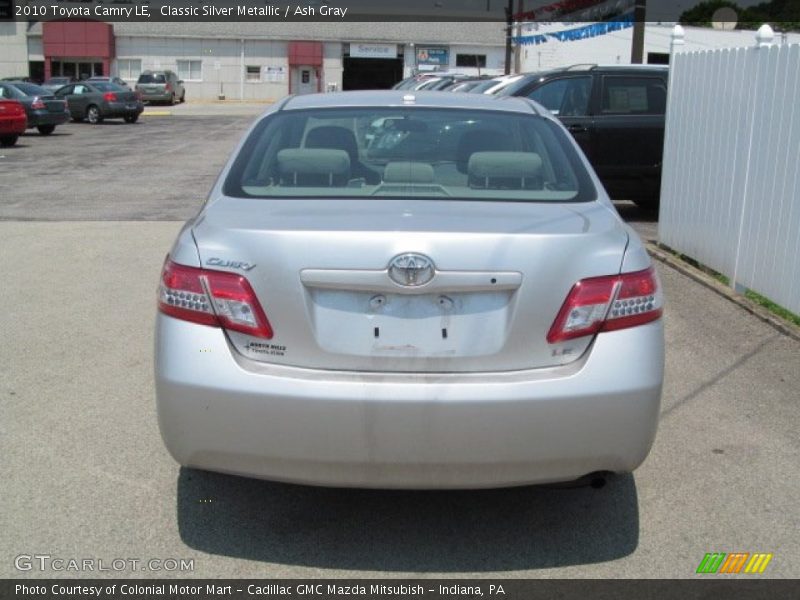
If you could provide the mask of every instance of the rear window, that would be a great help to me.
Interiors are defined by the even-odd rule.
[[[166,78],[164,74],[154,73],[156,74],[152,74],[144,73],[146,74],[141,74],[138,80],[138,83],[151,84],[161,84],[166,83]]]
[[[14,86],[20,91],[24,94],[28,96],[51,96],[52,92],[46,89],[39,86],[33,84],[23,83],[15,83]]]
[[[95,81],[91,82],[94,87],[100,91],[106,92],[127,91],[120,86],[116,84],[108,82],[99,82]]]
[[[571,142],[559,126],[547,119],[533,115],[480,110],[417,108],[400,107],[391,109],[377,108],[304,110],[279,112],[261,121],[250,134],[235,161],[224,185],[226,195],[255,198],[294,197],[310,198],[361,197],[501,200],[545,202],[568,202],[589,201],[596,197],[594,186]]]

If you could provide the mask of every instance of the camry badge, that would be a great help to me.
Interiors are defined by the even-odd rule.
[[[390,278],[398,285],[412,287],[424,285],[431,281],[435,273],[435,269],[433,261],[429,258],[421,254],[411,253],[405,253],[395,257],[390,261],[388,273]]]

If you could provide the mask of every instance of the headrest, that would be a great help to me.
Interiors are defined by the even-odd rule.
[[[304,146],[307,148],[323,148],[344,150],[349,156],[352,162],[358,158],[358,148],[355,136],[352,131],[344,127],[338,126],[321,126],[313,129],[307,134]]]
[[[390,162],[385,167],[383,179],[385,183],[432,183],[434,180],[434,172],[433,168],[430,164],[417,162]]]
[[[330,149],[302,149],[295,148],[280,150],[277,157],[279,171],[283,174],[287,173],[325,175],[349,175],[350,169],[350,160],[346,151]]]
[[[542,160],[539,154],[530,152],[476,152],[471,155],[468,165],[468,172],[471,179],[495,179],[499,178],[508,179],[532,179],[537,178],[541,175],[542,165]]]

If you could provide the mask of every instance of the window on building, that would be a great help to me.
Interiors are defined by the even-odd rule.
[[[117,62],[118,76],[126,80],[137,80],[141,73],[142,67],[142,63],[141,59],[118,59]]]
[[[456,54],[456,67],[473,67],[486,68],[486,55],[482,54]]]
[[[648,52],[647,59],[647,64],[661,64],[665,65],[669,64],[669,60],[670,56],[668,53],[662,53]]]
[[[261,67],[256,65],[247,65],[246,68],[246,81],[251,82],[257,82],[261,81]]]
[[[186,81],[202,81],[202,60],[177,60],[177,69],[179,78]]]

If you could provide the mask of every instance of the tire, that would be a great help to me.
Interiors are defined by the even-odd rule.
[[[186,100],[185,99],[186,93],[184,89],[181,94],[180,103],[185,103]]]
[[[9,136],[0,137],[0,147],[10,147],[16,144],[19,136],[17,135],[11,135]]]
[[[129,115],[124,117],[125,122],[131,124],[132,124],[136,123],[139,117],[138,113],[137,115]]]
[[[176,99],[174,93],[173,93],[168,103],[169,106],[174,106],[176,102]]]
[[[103,122],[103,117],[101,116],[100,109],[95,105],[90,105],[86,111],[86,118],[90,124],[96,125]]]
[[[41,135],[45,136],[49,135],[53,133],[56,127],[55,125],[41,125],[37,127],[37,128],[40,134]]]

